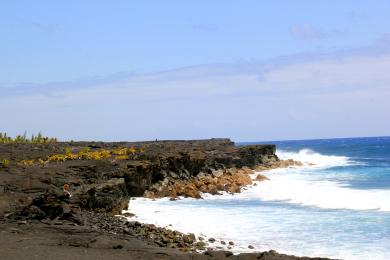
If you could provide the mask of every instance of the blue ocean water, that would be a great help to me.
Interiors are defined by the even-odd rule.
[[[154,201],[143,199],[139,199],[130,202],[130,211],[137,215],[138,220],[163,226],[167,226],[186,232],[192,232],[202,236],[235,241],[234,252],[251,252],[247,245],[252,245],[259,251],[273,249],[285,253],[299,255],[331,257],[342,259],[390,259],[390,137],[377,137],[373,138],[356,138],[271,142],[277,144],[277,154],[282,159],[293,159],[305,162],[305,167],[279,169],[263,172],[270,180],[258,183],[236,195],[206,196],[204,200],[185,199],[174,201],[163,199]]]
[[[390,137],[371,137],[369,138],[349,138],[329,139],[311,140],[289,141],[279,141],[271,142],[276,144],[278,150],[297,152],[307,149],[317,152],[324,155],[345,156],[356,164],[343,165],[324,169],[321,173],[327,173],[333,177],[338,181],[349,185],[353,188],[368,189],[390,189]]]

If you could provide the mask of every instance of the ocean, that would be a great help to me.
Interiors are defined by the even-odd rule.
[[[207,239],[211,237],[218,240],[211,246],[227,247],[220,244],[220,240],[227,241],[234,241],[235,245],[231,250],[235,253],[261,251],[273,249],[281,253],[292,254],[300,256],[317,256],[344,259],[390,259],[390,137],[374,137],[372,138],[354,138],[267,142],[277,144],[277,155],[282,159],[292,159],[306,163],[303,167],[270,170],[261,173],[271,179],[246,188],[241,193],[233,195],[227,194],[214,196],[206,195],[204,199],[182,199],[175,201],[164,199],[152,200],[140,198],[130,201],[129,210],[136,215],[135,219],[142,222],[151,223],[185,232],[192,232]],[[247,245],[252,245],[255,249],[249,249]]]

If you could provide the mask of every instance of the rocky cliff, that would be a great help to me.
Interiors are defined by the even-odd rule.
[[[77,215],[81,210],[86,209],[102,212],[119,213],[125,208],[130,196],[141,196],[156,183],[171,182],[178,180],[188,180],[201,174],[204,176],[211,175],[219,170],[247,167],[252,168],[269,162],[278,160],[275,154],[275,145],[258,145],[238,147],[228,139],[211,139],[192,141],[167,141],[106,143],[96,142],[83,142],[40,144],[0,144],[0,159],[9,161],[8,165],[0,164],[0,214],[4,216],[10,214],[22,218],[53,218],[60,217],[77,219]],[[119,155],[112,153],[104,157],[90,158],[86,156],[68,159],[58,156],[82,151],[87,148],[89,154],[98,155],[104,151],[121,151],[125,149],[132,149],[131,154]],[[70,197],[64,193],[64,185],[68,185]],[[61,158],[52,161],[46,158]]]
[[[250,184],[250,171],[258,166],[262,169],[289,165],[275,157],[275,145],[258,145],[238,147],[228,139],[211,139],[192,141],[167,141],[104,143],[100,142],[77,142],[41,144],[14,143],[0,144],[0,250],[4,259],[41,259],[48,256],[57,259],[146,259],[289,259],[310,259],[278,254],[273,251],[233,256],[231,252],[223,251],[207,251],[203,254],[187,253],[190,251],[207,249],[207,243],[196,239],[195,234],[185,234],[167,229],[113,217],[127,207],[130,196],[169,196],[173,199],[177,196],[200,197],[201,192],[217,193],[222,190],[229,192],[239,192],[242,185]]]

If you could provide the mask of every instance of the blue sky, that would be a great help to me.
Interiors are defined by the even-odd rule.
[[[0,130],[13,134],[39,131],[65,139],[134,140],[230,137],[237,141],[390,135],[390,106],[387,101],[390,97],[390,41],[390,3],[385,1],[224,1],[8,1],[0,4],[0,108],[4,113]]]

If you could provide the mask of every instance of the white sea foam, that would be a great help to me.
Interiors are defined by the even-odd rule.
[[[184,232],[191,232],[220,240],[233,240],[236,244],[232,251],[236,253],[252,251],[247,248],[249,244],[255,246],[256,250],[261,251],[273,249],[288,254],[330,257],[346,259],[390,259],[390,251],[388,247],[390,240],[390,229],[386,228],[390,224],[388,214],[390,210],[390,190],[358,190],[329,179],[323,180],[321,176],[333,167],[356,164],[349,157],[325,155],[305,149],[296,153],[283,151],[277,151],[278,156],[282,159],[292,159],[304,162],[307,166],[272,170],[260,173],[265,175],[271,179],[259,183],[246,189],[241,193],[233,195],[226,194],[219,196],[206,195],[204,200],[184,199],[177,201],[170,201],[166,199],[155,200],[141,199],[132,200],[129,207],[130,211],[136,214],[136,219],[142,222],[151,223],[161,226],[168,227]],[[303,207],[293,207],[293,203]]]
[[[303,149],[298,152],[293,152],[281,150],[278,150],[276,153],[279,158],[284,160],[288,159],[292,159],[296,161],[299,161],[305,164],[314,164],[313,166],[326,168],[338,166],[346,166],[350,165],[357,164],[345,156],[325,155],[313,151],[309,149]]]
[[[270,181],[265,181],[247,192],[246,195],[252,198],[258,198],[265,201],[283,201],[289,203],[299,204],[305,206],[314,206],[322,208],[333,209],[371,210],[390,211],[390,190],[364,190],[351,188],[333,181],[312,181],[309,177],[295,173],[289,173],[286,171],[276,171],[265,174],[270,178]]]
[[[207,199],[203,200],[185,199],[178,201],[170,201],[166,199],[161,199],[153,201],[148,199],[138,199],[130,202],[130,211],[136,214],[135,219],[141,222],[154,224],[158,226],[171,228],[185,233],[190,232],[206,238],[214,237],[217,241],[209,246],[221,246],[220,241],[234,241],[235,245],[231,250],[235,253],[274,250],[282,253],[298,255],[329,257],[340,259],[390,259],[390,252],[388,248],[389,241],[388,237],[380,237],[381,227],[374,230],[372,235],[367,231],[368,227],[357,218],[351,222],[351,213],[337,212],[329,212],[325,214],[320,211],[311,212],[303,209],[268,206],[251,202],[246,204],[237,197],[233,200],[231,195],[229,200],[217,195],[217,199],[211,200]],[[374,218],[367,221],[374,223],[379,220]],[[255,250],[248,249],[248,245],[254,246]]]
[[[308,206],[314,206],[322,208],[335,209],[369,210],[390,211],[390,190],[377,190],[373,189],[367,190],[351,188],[336,181],[326,180],[321,180],[324,176],[315,174],[316,168],[331,168],[331,167],[352,165],[357,163],[344,156],[324,155],[308,149],[304,149],[297,152],[278,151],[277,154],[281,159],[292,159],[303,162],[307,165],[315,164],[313,166],[291,169],[278,169],[266,172],[265,175],[270,178],[270,181],[261,182],[261,186],[256,187],[246,192],[246,196],[253,198],[258,198],[265,201],[281,201]]]
[[[244,200],[251,200],[272,201],[328,209],[370,210],[388,212],[390,212],[390,190],[385,190],[373,189],[367,190],[350,188],[350,187],[335,181],[330,181],[312,180],[311,176],[298,174],[301,169],[278,169],[260,173],[265,175],[271,180],[262,181],[259,185],[249,187],[238,194],[232,195],[225,193],[221,196],[215,196],[208,194],[204,194],[204,198],[211,200],[229,200],[233,198]],[[254,180],[256,175],[252,177]]]

